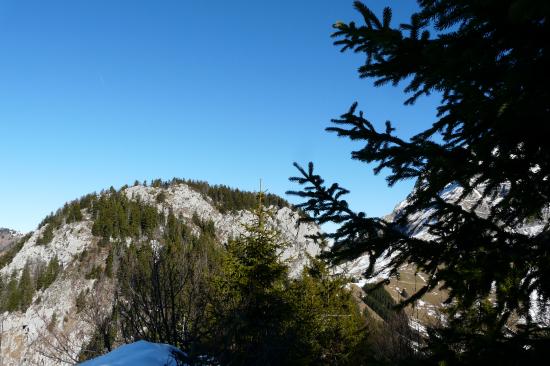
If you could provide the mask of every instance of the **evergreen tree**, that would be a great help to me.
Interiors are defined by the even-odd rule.
[[[36,289],[39,290],[48,288],[55,280],[60,272],[60,265],[57,257],[54,257],[49,261],[47,265],[43,264],[37,268],[35,272],[35,276],[34,280]]]
[[[37,238],[36,243],[39,245],[44,245],[48,244],[53,240],[54,234],[53,232],[54,228],[54,223],[48,223],[45,228],[41,236]]]
[[[342,278],[332,278],[323,263],[316,261],[297,279],[289,279],[288,266],[279,258],[286,245],[279,232],[268,225],[267,220],[271,213],[261,204],[257,205],[255,221],[246,227],[246,233],[228,244],[221,278],[217,279],[218,295],[215,302],[221,304],[216,308],[217,316],[215,321],[219,330],[214,340],[217,346],[214,352],[223,364],[246,365],[349,365],[360,364],[367,359],[365,321],[349,291],[344,288],[345,282]]]
[[[313,170],[312,163],[307,170],[298,166],[301,176],[290,179],[307,186],[302,192],[291,192],[304,198],[303,208],[320,224],[331,222],[339,224],[339,228],[332,236],[334,244],[327,256],[333,263],[367,254],[373,259],[367,275],[372,273],[375,260],[386,254],[394,255],[387,267],[394,276],[403,264],[412,263],[429,276],[427,284],[404,302],[412,303],[442,282],[449,292],[449,326],[433,334],[431,352],[434,359],[452,363],[476,363],[488,360],[492,363],[525,364],[550,353],[550,325],[533,316],[533,311],[546,312],[550,294],[550,232],[548,222],[550,159],[550,93],[548,89],[550,78],[550,2],[541,0],[466,1],[446,0],[419,0],[419,12],[412,15],[409,25],[391,26],[392,9],[386,8],[380,18],[361,2],[354,2],[365,24],[338,22],[335,26],[336,45],[366,55],[366,63],[358,69],[361,78],[375,78],[375,85],[406,83],[407,103],[411,105],[422,96],[437,91],[442,97],[437,119],[432,126],[408,140],[398,137],[390,121],[381,132],[358,110],[356,103],[327,130],[365,143],[364,147],[352,154],[353,159],[376,164],[375,174],[387,168],[389,185],[407,179],[416,179],[416,185],[401,215],[391,222],[352,211],[342,196],[349,192],[337,184],[327,185]],[[429,233],[438,239],[430,240],[411,237],[402,231],[411,216],[419,211],[430,212]],[[459,185],[464,191],[456,202],[441,199],[440,192],[452,185]],[[532,217],[543,221],[536,233],[517,230]],[[499,197],[483,216],[475,211],[482,202]],[[475,203],[465,206],[465,198]]]
[[[112,278],[113,274],[113,262],[114,258],[113,249],[111,248],[106,259],[105,271],[105,275],[109,278]]]
[[[81,211],[81,206],[79,201],[75,201],[70,203],[65,211],[66,219],[67,224],[68,223],[81,221],[83,217]]]
[[[130,205],[129,214],[129,231],[131,236],[134,237],[139,237],[141,234],[141,212],[139,207],[139,203],[135,203]]]
[[[14,311],[18,310],[21,299],[21,295],[18,284],[18,280],[14,272],[10,277],[10,279],[6,287],[6,297],[5,310],[10,311]]]
[[[292,305],[293,328],[296,334],[292,351],[295,363],[311,365],[359,365],[367,363],[372,357],[368,344],[368,336],[366,320],[360,311],[357,302],[350,291],[345,287],[348,281],[345,277],[332,275],[326,265],[321,260],[312,258],[309,266],[304,269],[300,277],[292,281],[287,293]]]
[[[147,237],[152,238],[155,230],[159,223],[159,214],[155,208],[150,206],[146,206],[142,208],[141,216],[141,220],[142,218],[141,225],[142,231]]]
[[[163,189],[161,192],[157,194],[156,198],[156,202],[159,203],[164,203],[166,200],[166,193]]]
[[[28,234],[23,237],[17,241],[17,243],[12,246],[7,250],[0,256],[0,268],[2,268],[12,261],[13,259],[16,255],[21,249],[26,241],[30,238],[31,234]]]
[[[33,281],[31,275],[30,265],[27,263],[23,269],[19,283],[18,288],[19,286],[19,310],[25,311],[32,302],[32,298],[34,294],[35,289],[34,288]]]
[[[238,239],[229,242],[223,268],[223,277],[219,279],[218,287],[221,293],[223,308],[219,320],[222,349],[222,353],[218,356],[223,363],[242,365],[278,364],[277,359],[283,364],[283,356],[288,350],[288,342],[285,338],[285,321],[291,313],[291,308],[285,297],[288,279],[288,267],[279,261],[279,254],[284,244],[279,237],[279,233],[267,227],[266,222],[267,211],[260,205],[256,211],[255,222],[246,226],[246,233]]]
[[[256,208],[257,204],[257,198],[255,193],[243,191],[223,185],[210,185],[206,182],[202,181],[173,179],[172,184],[184,183],[200,193],[206,195],[211,198],[213,202],[221,213],[242,210],[252,210]],[[279,208],[286,207],[290,207],[290,205],[287,201],[276,195],[268,193],[263,194],[262,205],[266,207],[274,206]]]

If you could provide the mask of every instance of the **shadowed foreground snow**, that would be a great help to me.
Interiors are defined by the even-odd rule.
[[[177,366],[178,364],[174,357],[175,354],[185,358],[185,354],[175,347],[165,344],[152,343],[144,341],[139,341],[134,343],[121,346],[107,354],[80,364],[82,366]]]

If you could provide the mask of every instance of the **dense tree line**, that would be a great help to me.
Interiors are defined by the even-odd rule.
[[[93,221],[93,234],[100,237],[104,240],[129,237],[136,238],[141,236],[154,237],[154,232],[165,219],[153,206],[144,203],[137,199],[129,199],[123,192],[129,186],[124,186],[119,190],[115,190],[112,186],[109,190],[87,195],[77,200],[68,203],[56,212],[49,215],[39,224],[39,228],[45,227],[41,235],[37,240],[37,244],[44,245],[48,244],[52,241],[55,232],[62,224],[82,221],[84,212],[90,213]],[[210,198],[216,207],[222,212],[229,212],[239,210],[249,210],[254,209],[257,203],[255,193],[240,190],[223,185],[211,185],[203,181],[179,179],[175,178],[166,182],[156,179],[149,184],[153,187],[165,189],[178,184],[186,184],[198,192]],[[265,207],[273,206],[279,208],[291,206],[285,199],[273,194],[266,194],[263,203]],[[166,199],[166,193],[163,189],[156,197],[157,203],[163,203]],[[136,181],[135,185],[140,184],[147,186],[147,182],[140,183]]]
[[[252,210],[256,208],[257,202],[255,193],[234,188],[224,185],[212,185],[205,181],[186,179],[174,178],[169,181],[164,181],[157,179],[151,181],[150,186],[156,188],[161,188],[166,189],[178,184],[186,184],[198,192],[210,198],[218,209],[223,213],[240,210]],[[266,193],[262,204],[266,207],[274,206],[278,208],[291,207],[291,203],[276,194]],[[142,183],[135,181],[134,186],[141,184],[148,186],[146,181]],[[161,193],[159,200],[163,201],[164,196]]]
[[[183,182],[199,192],[211,198],[216,206],[222,213],[240,210],[251,210],[255,209],[258,203],[257,198],[255,193],[232,188],[225,185],[211,185],[204,181],[190,180],[184,180]],[[289,203],[278,195],[268,193],[264,195],[262,203],[265,207],[273,206],[278,208],[291,207]]]
[[[120,238],[138,238],[142,236],[146,236],[152,238],[160,223],[164,221],[163,213],[159,213],[155,207],[146,204],[138,200],[133,200],[128,198],[123,191],[116,191],[112,188],[108,194],[101,195],[93,201],[90,211],[93,219],[92,233],[106,240]]]
[[[137,238],[143,236],[153,237],[155,231],[164,220],[163,214],[158,212],[155,207],[144,203],[139,200],[129,199],[125,194],[123,189],[117,191],[111,187],[108,191],[104,191],[99,194],[91,194],[66,204],[63,208],[49,215],[40,223],[39,228],[44,227],[42,234],[37,240],[37,244],[45,245],[51,242],[55,232],[62,224],[82,221],[84,212],[88,212],[93,222],[92,233],[106,241],[121,238]]]
[[[41,222],[38,227],[39,229],[45,227],[41,235],[37,239],[36,243],[40,245],[48,245],[53,239],[55,231],[64,223],[69,223],[81,221],[83,217],[82,211],[90,208],[92,204],[97,198],[97,194],[90,194],[65,204],[62,208],[49,215],[43,220]]]

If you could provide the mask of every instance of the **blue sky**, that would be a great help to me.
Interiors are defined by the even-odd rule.
[[[414,107],[405,107],[401,88],[374,88],[371,81],[358,79],[357,68],[364,62],[361,55],[339,52],[330,36],[334,21],[360,20],[350,1],[194,1],[82,0],[51,1],[0,0],[0,225],[24,231],[32,230],[44,216],[69,200],[111,186],[119,187],[135,180],[178,177],[200,179],[250,190],[257,189],[260,177],[270,192],[283,195],[286,190],[298,188],[287,180],[296,173],[291,163],[315,162],[318,172],[329,181],[337,181],[352,191],[349,199],[352,207],[372,215],[385,215],[410,191],[412,181],[387,189],[383,175],[374,176],[371,167],[350,159],[350,152],[361,146],[324,131],[331,119],[345,112],[355,100],[370,120],[381,127],[388,118],[397,126],[399,135],[409,136],[431,124],[435,115],[436,98],[422,99]],[[394,8],[394,23],[406,21],[416,5],[413,0],[367,1],[378,13],[387,3]]]

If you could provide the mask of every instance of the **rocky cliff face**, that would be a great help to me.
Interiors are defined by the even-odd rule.
[[[22,237],[22,234],[14,230],[9,229],[5,228],[0,228],[0,256],[1,256],[3,252],[7,250],[21,237]]]
[[[26,265],[37,266],[57,258],[61,268],[60,273],[51,285],[34,293],[31,305],[24,311],[12,311],[1,314],[2,332],[0,349],[3,365],[66,365],[74,363],[82,347],[89,339],[93,331],[86,313],[80,312],[77,306],[77,297],[87,290],[98,306],[109,306],[114,290],[111,286],[94,287],[96,280],[86,275],[92,267],[106,262],[107,250],[100,245],[100,238],[92,234],[93,223],[91,213],[83,209],[81,219],[70,223],[63,221],[53,232],[53,237],[46,245],[39,241],[46,233],[46,224],[25,238],[21,248],[5,266],[0,269],[0,273],[5,279],[19,277]],[[196,191],[187,184],[179,183],[164,187],[149,187],[138,185],[124,189],[123,193],[129,200],[138,200],[155,207],[157,211],[165,213],[171,212],[185,221],[193,228],[192,220],[194,216],[213,222],[219,242],[223,243],[245,231],[243,225],[251,222],[253,215],[250,211],[242,210],[222,213],[210,198]],[[289,245],[281,256],[289,262],[292,274],[297,274],[307,261],[307,255],[316,255],[320,249],[306,236],[317,233],[319,228],[312,224],[298,224],[299,214],[288,207],[276,208],[269,224],[280,230],[284,239]],[[158,197],[162,191],[164,198],[160,203]]]

